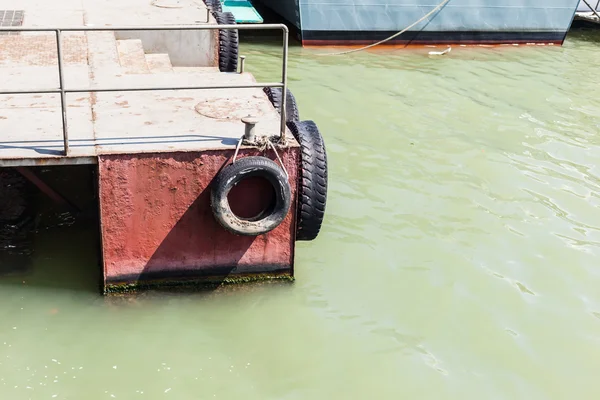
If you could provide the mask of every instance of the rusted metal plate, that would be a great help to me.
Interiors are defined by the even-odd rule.
[[[0,26],[5,27],[15,27],[23,25],[24,14],[24,10],[0,10]],[[20,32],[0,32],[0,35],[18,35]]]
[[[7,68],[13,68],[31,66],[49,66],[53,68],[51,77],[56,77],[57,59],[56,41],[53,33],[46,34],[11,36],[2,36],[0,39],[0,64],[3,69],[0,73],[7,74]],[[75,65],[87,66],[88,60],[88,49],[85,35],[72,34],[63,38],[63,49],[62,53],[63,59],[63,64],[68,66]],[[51,84],[52,80],[48,79],[39,88],[48,88]],[[2,85],[2,89],[7,89],[6,85]],[[34,88],[31,86],[25,86],[23,87]],[[70,72],[67,78],[71,76]]]
[[[210,204],[211,183],[224,164],[231,162],[234,149],[183,153],[171,153],[140,155],[99,155],[99,184],[105,285],[120,284],[132,284],[163,279],[173,281],[218,278],[221,274],[231,277],[279,272],[291,276],[293,267],[295,236],[296,195],[300,151],[295,147],[285,149],[280,156],[289,174],[292,191],[292,207],[283,222],[269,233],[254,237],[233,235],[220,226],[213,215]],[[249,184],[230,194],[230,201],[239,215],[252,214],[253,201],[260,200],[262,186]],[[274,159],[272,152],[266,154],[250,149],[242,149],[239,156],[262,155]]]

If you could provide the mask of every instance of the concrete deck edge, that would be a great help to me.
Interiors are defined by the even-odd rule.
[[[230,145],[214,147],[196,150],[195,149],[185,150],[176,150],[170,149],[158,150],[144,150],[132,152],[107,152],[99,154],[95,156],[61,156],[33,158],[8,158],[0,159],[0,167],[15,167],[46,166],[75,165],[81,165],[98,164],[98,158],[104,155],[145,155],[171,153],[190,153],[195,152],[199,153],[204,152],[221,151],[234,150],[236,146]],[[290,133],[286,138],[288,142],[286,147],[301,147],[295,139]],[[255,146],[245,146],[241,145],[240,150],[244,150],[259,149]]]

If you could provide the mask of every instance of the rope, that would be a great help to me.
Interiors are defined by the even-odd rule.
[[[237,144],[233,159],[232,163],[233,165],[236,161],[237,156],[241,145],[245,138],[245,135],[242,135],[242,136],[239,140]]]
[[[315,54],[318,56],[331,56],[348,54],[368,49],[376,46],[386,42],[404,33],[426,19],[447,4],[451,0],[444,0],[432,10],[414,23],[409,26],[401,31],[385,39],[375,43],[356,49],[341,52],[333,53]]]
[[[261,136],[256,138],[254,142],[247,142],[246,144],[258,147],[258,150],[264,153],[269,145],[273,150],[277,159],[279,162],[285,174],[286,177],[289,181],[289,174],[275,146],[270,138],[265,136]],[[238,141],[233,157],[232,164],[235,163],[241,146],[245,139],[245,135],[243,135]]]
[[[284,172],[287,180],[289,180],[289,175],[285,166],[276,149],[274,145],[269,138],[268,140],[268,144],[269,144],[273,150]]]

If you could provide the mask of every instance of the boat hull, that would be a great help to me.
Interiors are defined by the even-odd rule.
[[[579,0],[549,0],[542,2],[522,0],[450,0],[446,5],[410,30],[387,43],[409,45],[456,44],[562,43],[571,25]],[[436,7],[442,0],[261,0],[263,4],[282,16],[297,28],[303,45],[343,45],[366,44],[382,40],[410,26]]]

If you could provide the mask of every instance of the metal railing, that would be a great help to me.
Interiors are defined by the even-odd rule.
[[[67,118],[66,93],[116,92],[182,90],[263,88],[268,87],[281,87],[283,93],[281,97],[280,114],[281,118],[280,125],[280,137],[285,140],[286,118],[285,112],[286,107],[288,48],[289,30],[285,24],[235,24],[227,25],[207,24],[202,25],[146,26],[117,26],[95,27],[68,27],[62,28],[40,27],[0,27],[0,32],[8,31],[25,32],[55,32],[58,66],[59,87],[51,89],[19,90],[10,91],[0,90],[0,95],[27,94],[60,94],[62,117],[62,126],[65,156],[69,156],[69,144]],[[251,30],[281,30],[283,34],[283,52],[281,82],[272,82],[237,85],[209,85],[187,86],[169,86],[133,87],[115,88],[111,87],[105,88],[65,88],[64,81],[63,51],[62,46],[62,32],[116,31],[181,31],[212,30],[216,29]]]
[[[591,11],[594,15],[600,19],[600,14],[598,13],[598,9],[600,5],[600,0],[597,2],[595,7],[589,4],[587,0],[583,0],[583,1],[585,4]]]

